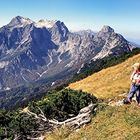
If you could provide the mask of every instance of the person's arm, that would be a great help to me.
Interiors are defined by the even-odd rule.
[[[135,72],[134,71],[131,75],[130,80],[133,81],[134,79]]]

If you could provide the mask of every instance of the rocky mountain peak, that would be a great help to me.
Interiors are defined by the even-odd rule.
[[[62,22],[58,20],[58,21],[55,22],[55,27],[56,25],[59,29],[66,30],[64,31],[68,32],[68,29],[64,23],[65,22]]]
[[[11,26],[23,26],[29,24],[34,23],[31,19],[22,17],[23,16],[17,16],[13,18],[8,25]]]
[[[109,32],[114,32],[114,29],[109,26],[105,25],[104,25],[101,30],[101,32],[106,32],[104,33]]]
[[[58,20],[59,21],[56,21],[53,27],[52,27],[50,31],[51,31],[52,36],[52,40],[58,43],[65,41],[67,39],[67,35],[69,31],[67,27],[66,27],[64,23]]]

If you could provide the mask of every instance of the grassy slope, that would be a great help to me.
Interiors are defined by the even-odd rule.
[[[105,109],[101,111],[94,117],[93,118],[91,123],[77,132],[69,133],[71,132],[67,129],[63,129],[63,128],[56,130],[55,131],[55,132],[51,134],[46,136],[46,140],[56,140],[54,139],[61,140],[139,140],[140,138],[140,108],[138,107],[137,107],[134,103],[130,105],[126,105],[119,107],[113,107],[109,106]],[[115,66],[105,69],[102,70],[82,80],[75,83],[70,84],[69,87],[73,89],[82,89],[82,90],[90,93],[93,94],[99,98],[106,99],[117,97],[115,98],[121,98],[117,95],[128,92],[130,86],[130,82],[129,78],[132,71],[131,65],[136,62],[140,62],[140,54],[139,54],[130,58],[124,62]]]
[[[115,97],[120,94],[123,93],[128,92],[130,85],[130,77],[132,70],[132,64],[136,62],[140,62],[140,54],[138,54],[128,59],[122,63],[115,66],[104,69],[82,80],[71,84],[69,86],[70,88],[78,90],[81,89],[84,91],[88,92],[95,95],[96,97],[101,98],[110,98]]]

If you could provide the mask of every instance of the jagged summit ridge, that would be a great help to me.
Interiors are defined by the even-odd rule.
[[[35,22],[31,20],[32,19],[21,17],[23,16],[17,16],[13,18],[8,25],[11,26],[16,26],[17,25],[22,26],[33,23]]]
[[[13,27],[11,26],[19,27],[23,27],[27,25],[32,24],[36,27],[39,28],[44,28],[42,27],[48,28],[52,28],[54,26],[60,26],[61,25],[66,27],[63,22],[62,22],[58,20],[49,20],[45,19],[47,20],[42,19],[36,22],[28,18],[25,18],[21,16],[17,16],[13,18],[8,25],[8,26]]]
[[[114,29],[107,25],[104,25],[101,30],[101,32],[114,32]]]

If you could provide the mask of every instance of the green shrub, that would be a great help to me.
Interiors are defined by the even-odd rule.
[[[60,120],[62,120],[66,119],[70,117],[69,114],[77,115],[80,109],[86,106],[91,102],[96,103],[97,101],[96,97],[81,91],[77,91],[69,89],[64,89],[60,91],[55,91],[55,90],[48,93],[48,96],[41,100],[37,102],[32,102],[28,105],[28,109],[33,112],[37,114],[41,113],[40,112],[40,108],[42,110],[47,118],[52,118]],[[11,111],[0,110],[0,140],[3,139],[7,139],[11,140],[14,139],[15,135],[19,135],[23,138],[22,139],[26,138],[27,135],[30,135],[30,132],[33,131],[37,130],[39,125],[40,125],[40,122],[35,119],[32,115],[29,115],[21,110],[17,109],[19,110]]]
[[[36,103],[32,102],[34,103],[30,104],[29,109],[34,112],[39,113],[38,107],[40,107],[43,111],[47,117],[48,118],[54,118],[61,121],[66,119],[70,117],[69,114],[77,115],[80,109],[86,106],[90,103],[92,102],[95,103],[97,102],[97,98],[94,96],[80,90],[79,91],[68,89],[64,89],[60,91],[55,91],[49,92],[48,96],[42,100]]]

